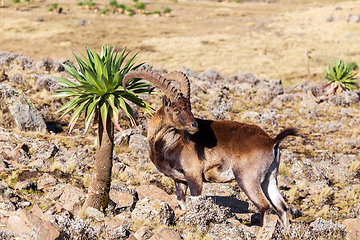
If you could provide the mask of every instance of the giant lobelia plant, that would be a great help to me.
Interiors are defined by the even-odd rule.
[[[358,89],[356,74],[357,74],[356,70],[358,67],[354,62],[350,62],[346,63],[345,64],[343,60],[336,60],[335,62],[331,62],[330,66],[328,66],[328,68],[324,70],[324,75],[322,76],[328,80],[328,82],[325,87],[330,86],[329,96],[336,93],[339,94],[347,90],[353,90]]]
[[[52,96],[62,98],[70,98],[70,100],[58,109],[56,113],[63,112],[61,117],[72,111],[72,116],[69,123],[69,135],[80,116],[84,114],[85,129],[84,134],[88,131],[89,127],[95,118],[98,122],[98,139],[92,178],[88,191],[87,197],[84,205],[84,209],[91,207],[98,209],[105,209],[108,203],[111,180],[111,173],[113,156],[114,140],[114,126],[121,130],[118,120],[119,108],[128,116],[133,126],[135,123],[134,114],[128,102],[132,102],[147,112],[151,114],[152,108],[137,95],[144,93],[150,93],[149,87],[150,83],[142,82],[141,79],[130,79],[126,85],[126,91],[122,86],[122,82],[124,77],[128,72],[141,66],[143,64],[135,65],[137,53],[126,62],[125,61],[130,52],[126,52],[125,48],[120,52],[114,48],[103,45],[101,51],[100,55],[86,47],[87,56],[81,53],[83,60],[74,53],[74,54],[80,69],[69,63],[63,64],[64,68],[76,81],[74,81],[64,78],[56,78],[63,87],[59,91]]]

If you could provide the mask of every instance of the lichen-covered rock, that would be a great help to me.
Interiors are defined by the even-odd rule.
[[[17,125],[20,130],[25,131],[42,131],[46,130],[46,125],[44,120],[32,102],[21,90],[13,88],[5,84],[0,84],[0,91],[5,100],[7,106],[14,118]]]
[[[60,197],[59,200],[60,204],[67,210],[73,212],[77,211],[85,201],[86,195],[83,190],[74,186],[67,184],[63,187],[63,192]]]
[[[345,226],[347,231],[346,238],[347,239],[349,240],[354,239],[360,239],[360,218],[355,218],[357,219],[347,219],[343,221],[342,225],[344,225]]]
[[[136,191],[138,194],[139,199],[147,198],[152,199],[158,199],[163,201],[170,205],[172,209],[175,209],[178,205],[178,203],[175,195],[171,196],[168,194],[163,190],[153,185],[140,185],[136,190]]]
[[[134,156],[140,159],[148,158],[150,148],[146,137],[140,134],[135,134],[130,136],[129,144],[129,148],[131,149]]]
[[[28,180],[25,181],[17,182],[14,187],[15,189],[20,190],[26,189],[27,190],[31,189],[35,190],[37,186],[36,183],[35,183],[31,181],[26,181]]]
[[[115,133],[114,138],[114,142],[115,146],[126,145],[130,144],[129,143],[130,137],[135,134],[139,134],[140,132],[139,130],[130,128],[132,129],[128,129]]]
[[[24,209],[19,209],[16,213],[10,216],[8,222],[7,227],[8,231],[21,235],[29,236],[35,239],[44,240],[57,239],[60,235],[61,231],[57,226],[50,222],[42,219],[36,216],[30,212]]]
[[[222,222],[224,223],[216,224],[212,225],[210,230],[209,231],[206,236],[208,236],[215,240],[252,240],[256,239],[256,234],[238,226],[234,226],[228,222]]]
[[[173,224],[175,215],[173,209],[165,202],[157,199],[153,199],[145,198],[138,201],[131,215],[133,221],[136,221],[157,224],[161,223],[164,224],[169,225]]]
[[[224,221],[228,218],[232,216],[230,208],[219,206],[212,201],[211,198],[205,197],[193,197],[187,198],[186,205],[186,214],[179,217],[179,221],[185,225],[196,227],[200,232],[205,232],[208,227],[210,223],[220,223]]]
[[[176,230],[168,228],[165,227],[160,230],[149,239],[152,240],[182,240],[182,238],[181,236]]]
[[[42,190],[45,191],[49,188],[57,185],[59,182],[56,178],[51,175],[47,173],[45,173],[41,176],[40,176],[37,182],[37,184],[38,190]]]
[[[264,102],[269,102],[275,97],[284,93],[284,89],[281,80],[277,79],[271,79],[269,80],[264,80],[260,82],[257,86],[257,90],[256,95]]]
[[[150,229],[148,226],[143,226],[141,227],[135,232],[134,237],[135,237],[139,240],[143,240],[150,239],[154,234]],[[167,239],[171,239],[173,238],[169,238]]]
[[[135,202],[134,196],[131,194],[114,190],[110,190],[109,197],[110,195],[110,199],[116,203],[116,207],[119,208],[131,208]]]

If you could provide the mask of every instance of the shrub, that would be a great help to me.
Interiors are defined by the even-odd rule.
[[[162,13],[158,10],[156,10],[151,13],[154,15],[160,15]]]
[[[12,0],[13,4],[19,4],[20,2],[20,0]]]
[[[58,4],[56,3],[52,3],[51,6],[53,9],[57,9],[58,8]]]
[[[88,6],[92,8],[94,8],[96,5],[96,3],[91,1],[91,2],[88,3]]]
[[[168,7],[167,6],[164,10],[165,15],[166,13],[170,13],[172,10]]]
[[[53,12],[55,10],[51,7],[49,8],[48,9],[49,12]]]
[[[117,9],[123,9],[124,10],[125,9],[125,5],[123,4],[117,4],[116,8],[117,6]]]
[[[330,86],[330,90],[329,95],[331,95],[337,93],[342,93],[343,91],[350,90],[354,90],[359,88],[357,84],[357,80],[356,76],[357,72],[355,71],[358,67],[355,62],[350,62],[346,63],[345,64],[343,60],[336,60],[335,62],[331,62],[327,69],[324,70],[324,75],[322,76],[328,80],[328,84],[325,86]]]
[[[77,2],[77,6],[81,6],[80,7],[84,5],[84,3],[82,2]]]
[[[101,9],[100,12],[101,15],[106,15],[109,11],[109,9]]]
[[[136,7],[136,8],[140,10],[144,10],[145,8],[145,3],[143,2],[137,2]]]
[[[118,6],[117,5],[117,1],[115,0],[110,0],[109,5],[109,6],[114,7]]]

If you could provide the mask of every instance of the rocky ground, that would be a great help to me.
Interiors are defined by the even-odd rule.
[[[110,197],[111,203],[105,212],[81,209],[91,177],[96,141],[96,124],[84,138],[81,120],[71,135],[67,135],[67,125],[70,115],[60,119],[55,112],[65,101],[50,97],[59,86],[53,76],[68,76],[60,65],[65,59],[59,60],[47,59],[37,62],[19,53],[0,52],[0,74],[5,70],[0,79],[0,179],[0,239],[96,239],[295,239],[359,239],[360,211],[360,160],[358,156],[360,149],[360,92],[350,91],[325,99],[327,92],[324,82],[304,82],[285,88],[278,79],[260,79],[250,72],[224,76],[212,69],[199,73],[187,68],[179,69],[188,75],[191,81],[193,113],[197,117],[212,119],[231,119],[260,125],[273,136],[285,128],[293,126],[299,128],[303,137],[289,137],[281,144],[282,156],[278,179],[281,191],[290,208],[292,223],[288,229],[278,223],[277,215],[273,214],[268,225],[263,228],[258,227],[259,214],[256,208],[235,183],[223,184],[204,184],[204,197],[188,198],[186,213],[177,208],[173,181],[159,172],[149,160],[148,147],[145,136],[150,116],[136,110],[138,129],[130,129],[124,115],[121,122],[126,130],[116,133],[112,181]],[[155,108],[160,107],[160,96],[143,96]],[[154,69],[165,73],[166,69]]]

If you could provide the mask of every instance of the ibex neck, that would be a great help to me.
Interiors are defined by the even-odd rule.
[[[156,148],[160,147],[163,151],[167,151],[173,147],[176,147],[183,142],[182,140],[183,134],[178,130],[173,127],[167,120],[163,108],[160,108],[156,113],[151,121],[149,125],[148,132],[148,140],[151,148]]]

